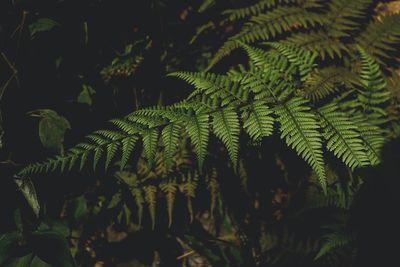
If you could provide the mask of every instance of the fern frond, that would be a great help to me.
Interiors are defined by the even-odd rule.
[[[196,174],[188,173],[187,175],[183,177],[183,183],[181,187],[181,189],[182,193],[186,196],[187,200],[187,208],[189,213],[190,221],[191,222],[193,221],[194,217],[194,215],[192,203],[193,197],[194,199],[196,195],[197,183],[197,176]]]
[[[250,6],[245,7],[236,9],[230,9],[223,12],[222,14],[227,16],[229,21],[234,21],[255,15],[257,15],[270,8],[275,6],[278,1],[279,0],[260,0],[260,1]],[[286,0],[286,2],[293,2],[296,0]]]
[[[209,114],[194,114],[187,122],[186,126],[186,130],[194,146],[195,152],[197,156],[198,165],[200,170],[201,170],[207,151],[207,147],[209,138]]]
[[[305,33],[301,32],[293,34],[282,42],[295,46],[317,53],[320,58],[324,59],[328,56],[333,59],[336,57],[342,58],[345,52],[349,50],[345,43],[336,38],[333,38],[326,33],[322,30],[316,30]]]
[[[137,141],[138,141],[139,137],[135,135],[122,139],[121,144],[122,142],[122,148],[121,146],[122,152],[122,154],[120,164],[120,170],[123,170],[126,165],[135,146]]]
[[[364,142],[365,149],[367,152],[367,156],[370,161],[371,165],[374,166],[380,163],[380,153],[385,141],[383,130],[379,127],[371,123],[368,117],[363,114],[358,113],[352,116],[351,119],[354,125],[356,125],[361,137]]]
[[[157,187],[153,185],[148,185],[144,187],[145,196],[145,200],[147,204],[149,211],[150,216],[152,224],[152,228],[153,230],[155,226],[156,216],[156,211],[157,197],[156,195],[157,191]]]
[[[339,231],[341,232],[336,232],[329,234],[325,235],[325,242],[320,249],[314,259],[318,259],[322,257],[336,249],[344,247],[352,243],[353,242],[353,238],[350,234],[343,232]]]
[[[366,155],[362,139],[357,131],[357,128],[345,114],[345,113],[338,111],[338,107],[334,102],[319,109],[318,114],[321,122],[321,126],[324,131],[323,135],[327,143],[326,148],[330,151],[334,153],[336,157],[340,158],[349,168],[353,169],[360,166],[364,166],[368,164],[369,160]]]
[[[319,127],[315,115],[310,112],[310,108],[304,105],[309,102],[304,99],[299,97],[295,97],[277,107],[275,111],[278,117],[277,119],[280,124],[281,138],[285,140],[288,146],[292,147],[312,168],[318,175],[322,188],[326,191],[326,181],[325,166],[322,154],[322,144],[321,135],[318,131]]]
[[[216,169],[213,169],[211,173],[211,174],[206,181],[207,181],[207,188],[210,193],[210,213],[212,217],[217,203],[217,198],[218,200],[220,190],[219,189],[219,184],[217,180],[217,173]]]
[[[143,135],[143,145],[145,154],[149,164],[149,166],[153,166],[154,162],[154,160],[157,148],[158,138],[159,133],[158,129],[154,128],[149,130]]]
[[[257,141],[266,136],[272,135],[273,131],[273,126],[274,120],[271,115],[274,112],[262,101],[255,101],[250,107],[248,111],[242,113],[242,118],[244,122],[243,127],[253,141]]]
[[[320,7],[320,5],[317,0],[307,0],[296,6],[292,5],[286,6],[280,6],[264,14],[260,14],[251,18],[249,22],[246,23],[238,34],[228,39],[224,44],[217,52],[210,63],[210,67],[214,65],[224,57],[230,54],[235,49],[239,47],[238,41],[246,44],[250,44],[259,41],[267,41],[276,36],[283,33],[299,27],[306,28],[323,23],[324,17],[319,15],[318,13],[311,12],[310,9]]]
[[[173,157],[178,148],[180,135],[182,127],[182,126],[176,123],[172,123],[168,125],[163,129],[161,134],[164,147],[165,163],[166,167],[169,168],[171,164],[172,160]]]
[[[302,48],[298,48],[294,46],[288,46],[287,44],[277,43],[266,43],[275,49],[282,55],[287,58],[291,65],[297,66],[301,81],[304,81],[308,75],[314,68],[316,66],[314,63],[317,53],[313,53],[308,50]]]
[[[212,122],[213,130],[214,134],[221,140],[226,147],[229,155],[233,164],[234,169],[236,170],[238,154],[239,146],[239,138],[240,128],[238,116],[237,112],[233,110],[228,108],[224,108],[217,112],[213,113],[213,118]]]
[[[339,91],[340,87],[344,87],[349,89],[354,87],[354,85],[359,84],[358,79],[355,74],[343,67],[338,67],[333,66],[324,68],[320,69],[316,69],[313,73],[310,74],[305,82],[304,94],[306,98],[310,99],[315,102],[324,98],[330,95]]]
[[[332,37],[345,37],[350,36],[351,31],[353,31],[359,27],[359,23],[357,23],[357,19],[361,19],[365,17],[365,12],[368,7],[373,1],[371,0],[335,0],[329,2],[328,9],[329,10],[326,15],[326,21],[324,27],[328,34]]]
[[[173,207],[177,190],[178,189],[177,184],[175,180],[171,180],[167,182],[165,182],[160,184],[160,188],[165,195],[166,197],[167,206],[168,218],[168,224],[169,228],[172,224],[173,214]]]
[[[384,103],[390,99],[390,93],[387,89],[386,82],[384,79],[379,66],[370,55],[366,53],[364,49],[360,47],[358,47],[361,57],[362,68],[360,74],[361,82],[363,85],[363,91],[358,95],[358,99],[362,106],[365,111],[369,113],[379,113],[382,115],[386,115],[386,112],[381,108],[377,105]]]
[[[395,51],[394,45],[400,43],[400,14],[394,14],[396,15],[386,16],[381,19],[383,20],[375,21],[371,21],[367,28],[360,36],[356,38],[356,43],[369,53],[374,56],[376,60],[380,63],[385,63],[383,62],[391,57],[389,53]]]
[[[145,199],[144,200],[142,189],[138,187],[133,187],[131,191],[131,193],[135,201],[136,207],[137,207],[138,225],[141,226],[142,224],[143,213],[144,209]]]

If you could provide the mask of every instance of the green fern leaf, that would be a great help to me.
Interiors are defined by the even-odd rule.
[[[312,168],[318,175],[322,187],[326,192],[326,181],[325,166],[322,154],[322,145],[321,134],[318,132],[319,126],[314,114],[310,112],[310,108],[304,105],[309,102],[304,99],[299,97],[296,97],[289,100],[289,101],[278,106],[275,111],[280,123],[281,138],[286,140],[287,145],[293,148]]]
[[[98,164],[99,161],[103,155],[104,152],[102,147],[97,147],[94,149],[93,164],[93,170],[96,170],[96,168]]]
[[[273,131],[273,124],[274,120],[270,115],[274,112],[262,101],[255,101],[251,106],[248,112],[242,113],[244,122],[243,127],[253,141],[257,141],[266,136],[272,135]]]
[[[280,6],[264,14],[260,14],[251,18],[249,22],[246,23],[238,34],[232,37],[219,49],[210,63],[208,69],[214,65],[224,57],[230,54],[231,51],[239,47],[238,41],[246,44],[250,44],[259,41],[266,41],[278,35],[298,27],[306,28],[323,23],[324,17],[316,13],[309,11],[312,9],[320,6],[317,0],[307,0],[302,2],[299,6],[292,5],[286,6]]]
[[[343,87],[347,89],[352,89],[355,85],[359,84],[358,79],[355,74],[343,67],[337,67],[333,66],[315,70],[305,81],[305,86],[304,93],[306,98],[310,99],[315,102],[324,98],[339,91],[340,88]]]
[[[145,132],[143,136],[143,145],[145,154],[148,161],[149,166],[153,166],[154,162],[155,155],[156,153],[158,140],[159,132],[157,129],[153,128]]]
[[[106,150],[107,150],[106,157],[105,166],[105,170],[107,170],[111,162],[114,158],[116,153],[118,150],[118,144],[114,142],[108,144]]]
[[[122,153],[120,165],[120,170],[123,170],[126,165],[135,146],[139,136],[133,135],[132,136],[122,139],[121,144],[122,142]]]
[[[379,127],[370,123],[372,122],[363,114],[359,113],[352,116],[351,119],[354,125],[356,125],[361,137],[363,139],[368,158],[372,166],[374,166],[380,163],[380,153],[385,141],[383,130]]]
[[[357,128],[343,112],[339,112],[336,103],[331,103],[319,109],[319,117],[321,122],[321,126],[324,130],[323,135],[327,143],[327,149],[335,154],[335,156],[341,159],[349,168],[353,169],[360,166],[364,166],[369,164],[369,161],[365,152],[363,142],[357,130]]]
[[[195,152],[197,156],[199,170],[201,170],[207,152],[207,148],[209,136],[209,114],[195,114],[189,118],[186,124],[186,130],[194,146]]]
[[[171,164],[172,160],[173,157],[178,148],[180,135],[182,127],[182,126],[176,123],[171,123],[164,128],[161,133],[163,145],[164,145],[165,165],[169,168]]]
[[[394,45],[399,43],[400,39],[400,14],[397,14],[389,16],[385,16],[380,20],[372,20],[364,32],[360,36],[356,38],[356,43],[369,53],[374,56],[376,60],[380,63],[385,63],[383,61],[391,58],[390,52],[395,52],[396,49]]]
[[[349,234],[342,232],[336,232],[324,236],[326,241],[320,249],[314,259],[318,259],[335,250],[339,248],[345,247],[353,242],[353,237]]]
[[[390,93],[387,89],[386,82],[384,79],[379,66],[372,57],[367,54],[363,48],[358,47],[361,57],[362,69],[360,74],[361,78],[361,82],[364,87],[364,91],[359,94],[358,97],[359,102],[363,105],[363,107],[366,112],[379,113],[386,116],[386,112],[381,108],[377,106],[388,101],[390,97]]]
[[[223,142],[227,149],[235,170],[237,165],[238,152],[239,148],[239,138],[240,128],[238,116],[236,112],[231,109],[226,108],[214,113],[213,114],[213,119],[212,123],[213,129],[214,134]]]

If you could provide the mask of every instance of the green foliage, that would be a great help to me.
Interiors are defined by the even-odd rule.
[[[378,127],[358,120],[352,120],[353,131],[347,132],[348,122],[344,111],[326,108],[317,113],[311,108],[311,104],[303,98],[295,95],[294,88],[307,81],[313,70],[315,55],[303,50],[280,44],[268,44],[274,48],[266,52],[244,46],[250,57],[251,61],[258,68],[244,73],[243,78],[238,77],[236,81],[229,76],[204,73],[191,73],[181,72],[174,75],[194,85],[196,89],[185,101],[168,107],[157,107],[140,110],[129,115],[125,118],[111,121],[119,130],[98,131],[88,136],[91,144],[81,144],[71,150],[63,157],[57,157],[46,162],[31,165],[21,171],[21,175],[33,174],[46,170],[60,168],[68,163],[73,166],[72,160],[81,157],[81,167],[85,165],[89,155],[93,154],[93,164],[94,170],[101,158],[106,157],[105,164],[107,168],[119,149],[122,149],[122,166],[126,163],[132,148],[130,142],[142,137],[144,153],[150,166],[152,167],[159,140],[159,129],[163,128],[161,138],[169,161],[181,131],[173,129],[174,125],[186,125],[185,129],[194,147],[200,171],[207,153],[207,147],[210,130],[214,133],[226,147],[235,170],[238,156],[240,125],[242,125],[253,139],[269,135],[272,131],[273,117],[267,116],[257,121],[254,111],[249,115],[249,108],[268,115],[268,106],[273,110],[280,125],[281,138],[305,160],[319,176],[322,187],[326,188],[325,164],[323,159],[322,136],[319,129],[323,128],[328,149],[350,167],[365,166],[368,158],[374,165],[377,161],[382,140],[367,127]],[[381,83],[381,76],[372,61],[364,61],[361,79],[365,80],[368,72],[373,71],[373,75],[365,86],[374,87],[378,84],[378,90],[385,90]],[[380,104],[380,101],[369,101],[371,105]],[[368,148],[362,149],[363,140]],[[323,121],[318,122],[316,113]],[[289,80],[280,80],[282,75]],[[357,133],[356,128],[361,132],[361,138]],[[239,117],[245,120],[239,124]],[[154,204],[150,207],[154,214]],[[249,92],[253,92],[254,96],[250,97]],[[259,103],[264,103],[262,110]]]
[[[324,137],[327,142],[327,149],[343,160],[349,168],[353,169],[360,166],[368,165],[369,161],[364,149],[364,145],[361,138],[356,125],[354,125],[346,114],[342,112],[338,112],[338,107],[333,103],[320,108],[318,113],[322,128],[324,129]]]
[[[138,3],[131,21],[113,28],[118,37],[105,46],[101,42],[114,37],[95,26],[90,14],[83,13],[71,29],[67,19],[52,16],[63,25],[42,18],[27,27],[24,20],[43,13],[23,13],[22,21],[11,36],[17,36],[16,59],[20,47],[29,46],[22,37],[26,28],[32,34],[29,42],[48,48],[34,37],[58,27],[57,38],[75,31],[79,22],[82,50],[76,54],[83,66],[72,66],[63,53],[66,49],[60,43],[53,53],[43,55],[43,61],[55,62],[55,82],[66,81],[81,89],[68,95],[67,103],[73,102],[79,114],[109,118],[133,109],[126,117],[110,120],[105,130],[97,130],[87,135],[84,141],[65,151],[63,146],[65,131],[71,128],[67,120],[52,110],[42,109],[29,113],[40,118],[39,135],[49,159],[21,167],[14,180],[36,217],[23,205],[14,211],[14,230],[0,236],[0,266],[75,266],[74,258],[83,266],[97,265],[100,259],[106,265],[121,265],[114,245],[140,242],[138,251],[155,252],[154,265],[164,261],[164,242],[178,265],[191,265],[192,258],[204,256],[203,263],[219,266],[348,266],[355,255],[357,234],[348,223],[354,199],[364,179],[356,169],[379,165],[382,146],[398,133],[398,78],[395,74],[396,47],[400,38],[399,15],[378,16],[375,0],[288,0],[224,1],[206,0],[194,3],[190,1],[172,9],[165,0],[151,2]],[[36,195],[36,189],[49,181],[46,173],[70,172],[74,170],[87,177],[87,171],[98,171],[76,190],[53,188],[59,199],[53,203],[52,194]],[[25,69],[32,70],[22,58],[29,50],[11,64],[1,52],[14,74],[18,91],[26,85]],[[6,131],[6,145],[0,164],[16,169],[19,159],[32,160],[31,156],[12,155],[14,144]],[[237,48],[243,49],[247,57],[234,57],[219,66],[227,73],[213,73],[208,70]],[[78,119],[73,121],[72,142],[87,131]],[[136,18],[157,16],[160,20],[160,28],[147,25]],[[0,37],[15,25],[0,25]],[[67,107],[60,106],[59,114],[71,114]],[[208,40],[223,41],[219,50]],[[181,87],[185,84],[194,89],[187,95]],[[220,21],[214,12],[226,8]],[[3,128],[14,130],[7,117]],[[67,175],[56,176],[62,186]],[[157,251],[143,245],[157,243]],[[98,129],[96,119],[87,128]],[[0,149],[3,129],[0,119]],[[46,216],[57,216],[55,222]],[[0,92],[1,99],[7,82]],[[104,167],[105,174],[97,176]]]
[[[44,147],[54,151],[58,153],[63,153],[63,147],[64,135],[66,130],[71,128],[69,121],[52,110],[44,109],[42,110],[37,110],[30,112],[30,116],[40,117],[41,119],[39,123],[39,134],[40,140]]]
[[[303,158],[304,158],[318,175],[322,188],[326,191],[326,181],[325,168],[322,153],[322,142],[320,134],[317,130],[318,128],[316,117],[313,113],[309,112],[310,108],[304,105],[309,101],[296,97],[277,107],[276,112],[280,124],[281,138],[285,140],[288,146],[292,147]]]
[[[32,39],[36,37],[38,33],[46,32],[51,30],[55,28],[60,26],[60,24],[53,20],[48,18],[41,18],[29,25],[29,29],[30,33]]]

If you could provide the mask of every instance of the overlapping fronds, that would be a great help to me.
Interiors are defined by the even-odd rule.
[[[305,83],[304,94],[306,98],[310,99],[315,102],[335,93],[336,93],[341,89],[353,89],[356,84],[359,84],[357,75],[347,69],[343,67],[338,67],[333,66],[319,69],[315,69],[315,71],[309,75]]]
[[[250,44],[259,41],[266,41],[292,29],[305,28],[318,25],[323,23],[324,17],[315,12],[311,9],[320,7],[319,1],[315,0],[308,0],[306,1],[302,1],[297,5],[280,5],[273,9],[265,13],[257,13],[257,15],[251,17],[249,21],[244,25],[239,33],[229,39],[218,51],[210,64],[212,66],[221,59],[231,53],[231,51],[239,47],[239,42]],[[253,10],[255,11],[262,11],[261,10]]]
[[[384,17],[380,20],[372,20],[364,32],[361,33],[359,37],[357,37],[356,42],[366,51],[372,55],[381,63],[390,58],[390,53],[396,50],[394,46],[400,42],[400,14],[396,14]]]
[[[260,43],[267,41],[279,41],[309,50],[317,53],[322,60],[329,58],[347,59],[355,56],[355,45],[359,45],[371,53],[381,64],[390,59],[391,52],[395,51],[395,45],[400,42],[400,14],[394,14],[376,18],[369,12],[377,3],[371,0],[355,0],[350,1],[344,0],[322,1],[270,1],[266,0],[247,7],[227,11],[228,20],[235,21],[244,18],[245,22],[235,35],[231,36],[216,53],[210,64],[210,68],[238,47],[240,42],[247,44]],[[361,27],[361,21],[369,19],[369,25],[365,28]]]
[[[210,132],[218,138],[226,149],[235,169],[237,165],[241,128],[255,141],[272,134],[275,118],[279,123],[281,138],[307,162],[319,177],[322,187],[326,188],[325,166],[323,156],[323,136],[327,142],[327,148],[352,169],[370,163],[375,164],[378,160],[379,150],[384,141],[379,127],[359,118],[357,113],[352,113],[349,121],[343,113],[328,106],[316,112],[316,108],[306,99],[297,95],[297,88],[302,88],[314,71],[315,54],[305,50],[281,44],[269,43],[270,50],[265,51],[242,44],[249,55],[252,67],[249,71],[240,73],[241,77],[203,73],[178,72],[173,75],[195,86],[195,92],[182,102],[167,107],[159,106],[138,110],[121,119],[112,120],[113,129],[97,131],[87,137],[88,141],[68,150],[64,156],[57,156],[44,162],[30,165],[23,169],[19,175],[32,174],[73,168],[79,162],[82,169],[92,158],[94,170],[102,163],[107,169],[115,159],[120,159],[122,169],[129,160],[136,143],[141,140],[144,156],[150,168],[161,166],[155,158],[158,150],[162,148],[165,153],[164,161],[167,167],[178,150],[177,145],[184,135],[188,136],[195,152],[200,172],[207,154]],[[380,77],[375,65],[366,59],[367,67],[362,70],[362,80],[369,79],[365,86],[380,86]],[[148,188],[147,199],[155,195],[153,188]],[[154,213],[155,205],[149,205],[150,212]],[[360,144],[366,146],[362,150]],[[373,100],[372,105],[378,104]]]
[[[365,151],[364,145],[355,125],[351,121],[347,115],[343,112],[338,111],[338,108],[334,102],[319,109],[319,117],[323,131],[323,136],[327,142],[326,146],[328,150],[334,153],[336,157],[340,158],[349,168],[353,169],[360,166],[368,165],[369,161]]]
[[[306,33],[301,32],[293,34],[285,40],[283,42],[309,50],[314,52],[318,54],[322,59],[326,59],[328,55],[332,59],[336,57],[342,58],[344,53],[348,51],[347,45],[336,38],[329,36],[326,32],[322,30],[313,31]]]
[[[328,34],[332,37],[343,37],[350,36],[350,33],[355,30],[359,27],[359,19],[365,18],[365,12],[368,7],[373,1],[371,0],[336,0],[332,1],[329,1],[328,7],[328,11],[326,15],[326,21],[324,27]]]

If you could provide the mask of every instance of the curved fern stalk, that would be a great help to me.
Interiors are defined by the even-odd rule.
[[[390,99],[390,93],[387,89],[386,82],[384,79],[379,66],[370,55],[366,53],[364,49],[360,47],[358,47],[361,58],[362,69],[360,74],[361,82],[364,86],[364,90],[358,95],[358,99],[362,106],[365,112],[370,113],[379,113],[382,115],[386,115],[386,113],[383,109],[377,106],[384,103]]]
[[[168,226],[171,227],[173,218],[173,207],[177,190],[178,189],[177,184],[175,180],[170,180],[172,181],[165,182],[160,184],[160,188],[164,193],[166,197],[167,206],[168,218]]]
[[[327,142],[326,148],[335,154],[335,156],[342,160],[347,166],[353,170],[357,167],[364,166],[369,164],[369,160],[364,149],[364,145],[355,125],[351,121],[343,112],[339,112],[336,104],[334,102],[323,107],[318,110],[318,116],[320,120],[323,131],[323,136]]]
[[[254,43],[258,41],[266,41],[275,36],[299,27],[306,28],[320,24],[322,24],[324,17],[316,13],[308,11],[310,9],[320,7],[319,0],[307,0],[302,2],[299,6],[280,6],[264,14],[260,14],[251,18],[249,22],[244,25],[241,31],[236,35],[228,39],[224,44],[217,52],[210,63],[209,69],[224,57],[230,54],[235,49],[239,47],[238,41],[248,44]]]
[[[360,36],[356,38],[356,43],[371,54],[379,63],[384,64],[384,60],[391,58],[390,53],[391,52],[395,51],[394,45],[399,43],[400,39],[400,14],[394,14],[396,15],[387,16],[383,17],[382,20],[375,21],[371,21],[367,28]]]
[[[275,112],[278,117],[277,119],[280,124],[281,138],[285,140],[288,146],[292,147],[312,168],[315,171],[319,178],[320,183],[324,191],[326,191],[327,186],[325,170],[325,165],[322,153],[322,144],[321,135],[318,130],[320,128],[314,114],[310,112],[310,108],[304,105],[309,101],[299,97],[294,97],[287,102],[277,106]]]
[[[213,130],[214,134],[224,143],[227,149],[232,162],[234,170],[236,170],[238,157],[239,144],[239,140],[240,126],[237,112],[230,108],[226,108],[214,113],[213,114],[213,118],[212,122]]]

